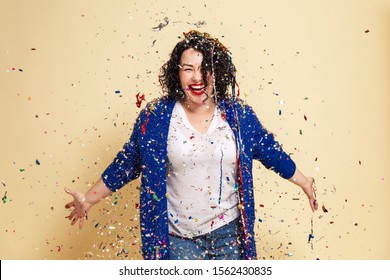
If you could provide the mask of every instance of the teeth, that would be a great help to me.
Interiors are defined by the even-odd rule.
[[[197,86],[194,85],[190,86],[190,87],[195,90],[200,90],[204,88],[204,87],[202,84],[201,86],[195,85]]]

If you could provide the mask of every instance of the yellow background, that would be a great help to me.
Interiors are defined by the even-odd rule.
[[[320,210],[314,214],[314,232],[313,249],[308,242],[311,214],[306,199],[297,187],[256,163],[254,169],[257,211],[256,235],[260,259],[390,259],[389,184],[389,145],[390,1],[385,0],[260,1],[30,1],[0,0],[0,113],[1,143],[0,194],[4,201],[0,201],[0,259],[140,259],[140,245],[137,180],[91,210],[88,222],[83,230],[70,226],[64,206],[71,198],[62,189],[67,187],[84,192],[93,184],[128,138],[138,111],[135,95],[141,91],[148,101],[161,94],[157,77],[159,69],[184,31],[197,29],[214,35],[230,48],[237,68],[241,95],[253,107],[266,128],[274,132],[286,151],[290,152],[302,172],[316,179],[320,206],[324,205],[329,212]],[[152,29],[166,21],[170,23],[159,31]]]

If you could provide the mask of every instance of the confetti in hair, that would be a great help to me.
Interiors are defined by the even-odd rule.
[[[176,100],[180,100],[185,96],[180,82],[179,73],[181,56],[184,51],[188,49],[194,49],[203,54],[202,68],[202,76],[206,77],[208,73],[212,74],[214,79],[213,92],[215,100],[217,103],[223,100],[228,100],[231,96],[228,91],[228,87],[232,85],[232,92],[234,89],[236,68],[232,62],[231,53],[220,41],[209,34],[200,32],[195,30],[192,30],[184,34],[184,38],[177,43],[170,56],[170,60],[161,67],[161,73],[159,76],[159,81],[164,93]],[[204,79],[205,86],[207,87],[208,83],[207,79]]]

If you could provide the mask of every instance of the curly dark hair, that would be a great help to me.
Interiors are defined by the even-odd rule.
[[[182,53],[186,50],[192,48],[202,53],[203,57],[202,64],[202,74],[205,78],[209,70],[211,74],[214,74],[214,93],[217,103],[222,100],[226,100],[230,97],[228,91],[228,86],[232,85],[232,93],[234,96],[235,78],[236,69],[232,61],[229,50],[215,38],[211,37],[208,33],[203,33],[193,30],[187,33],[184,33],[184,39],[178,42],[171,53],[169,61],[161,67],[161,73],[159,76],[159,81],[162,87],[163,92],[165,93],[171,98],[178,100],[182,99],[185,96],[181,86],[179,75],[179,66]],[[206,87],[208,84],[207,79],[203,79]]]

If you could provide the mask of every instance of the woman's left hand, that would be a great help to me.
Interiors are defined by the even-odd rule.
[[[308,197],[310,206],[313,212],[317,210],[318,210],[318,204],[316,199],[316,195],[315,190],[316,192],[315,186],[315,182],[313,178],[309,177],[307,178],[307,182],[306,184],[302,186],[302,189]]]

